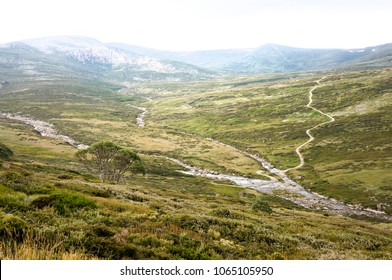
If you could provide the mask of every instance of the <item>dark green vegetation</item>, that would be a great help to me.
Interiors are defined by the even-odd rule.
[[[11,156],[12,158],[13,152],[13,151],[5,145],[0,143],[0,160],[10,160]]]
[[[146,176],[135,175],[117,183],[104,183],[75,159],[76,149],[61,141],[39,136],[30,126],[0,118],[0,141],[14,153],[2,158],[0,169],[0,259],[287,259],[392,259],[392,227],[390,223],[364,217],[344,217],[320,211],[310,211],[278,197],[235,186],[225,182],[190,176],[177,172],[182,167],[156,155],[169,156],[199,167],[225,173],[264,178],[268,171],[256,173],[262,166],[242,153],[205,138],[210,137],[263,157],[282,170],[300,163],[294,149],[307,140],[305,130],[324,121],[324,117],[306,107],[309,91],[322,76],[327,76],[314,94],[313,106],[335,117],[336,121],[314,131],[315,141],[304,149],[305,166],[287,174],[307,188],[343,201],[392,213],[391,183],[391,107],[392,69],[382,69],[371,71],[339,73],[295,73],[226,78],[195,82],[149,82],[124,85],[107,81],[92,73],[83,72],[73,60],[55,65],[43,57],[33,55],[17,65],[1,63],[0,71],[0,112],[18,113],[51,123],[62,134],[88,145],[101,140],[110,141],[138,152],[145,168]],[[128,104],[147,107],[146,127],[137,127],[135,120],[140,111]],[[37,65],[33,59],[43,61]]]

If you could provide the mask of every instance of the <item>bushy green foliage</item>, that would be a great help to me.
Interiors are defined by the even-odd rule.
[[[24,172],[20,173],[12,172],[6,172],[0,175],[0,182],[6,186],[16,191],[22,192],[28,194],[41,194],[48,193],[52,187],[47,184],[43,182],[38,182],[34,180],[29,172],[25,173]]]
[[[0,160],[10,160],[10,159],[13,155],[14,154],[12,150],[5,145],[1,143],[0,144]]]
[[[43,196],[39,197],[32,201],[31,205],[40,209],[49,206],[53,207],[59,214],[64,214],[80,209],[88,208],[86,209],[92,209],[96,208],[96,204],[91,200],[81,195],[76,193],[60,192],[56,192],[48,196]]]
[[[1,190],[1,198],[9,204],[0,206],[5,213],[0,219],[18,218],[12,222],[6,222],[7,236],[12,232],[17,232],[20,244],[24,244],[26,238],[41,240],[57,240],[61,245],[61,252],[72,252],[76,247],[78,252],[87,258],[114,259],[304,259],[336,257],[345,258],[390,258],[390,229],[373,224],[332,215],[326,216],[304,211],[276,197],[265,195],[256,198],[257,212],[250,211],[255,204],[255,190],[223,191],[227,188],[235,190],[235,186],[229,186],[222,182],[213,182],[214,188],[224,190],[219,193],[210,190],[212,182],[208,179],[177,176],[171,177],[148,174],[148,180],[135,175],[133,185],[110,185],[85,182],[86,190],[75,184],[80,180],[85,181],[83,174],[73,173],[73,178],[60,181],[62,186],[43,195],[16,192],[11,188],[3,186]],[[64,175],[64,170],[46,169],[47,177],[34,178],[35,184],[46,184],[57,182],[59,173]],[[103,187],[110,189],[112,194],[108,197],[88,197],[95,187],[98,191]],[[28,236],[24,224],[19,221],[25,221],[30,224]],[[51,258],[61,258],[57,248]],[[266,204],[275,209],[270,215]],[[5,240],[0,239],[0,243],[7,244]],[[32,167],[26,166],[28,171]]]
[[[17,216],[10,214],[5,214],[2,212],[0,212],[0,238],[8,238],[20,240],[23,238],[23,234],[28,227],[25,221],[24,221],[20,218]]]
[[[272,213],[272,209],[269,204],[267,200],[266,200],[262,197],[258,197],[254,203],[253,203],[251,208],[252,208],[253,211],[261,211],[269,213],[269,214]]]

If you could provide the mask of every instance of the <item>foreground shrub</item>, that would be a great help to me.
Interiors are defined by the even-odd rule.
[[[258,197],[254,203],[252,205],[252,211],[260,211],[270,213],[268,214],[272,213],[272,209],[269,204],[267,200],[266,200],[262,197]]]
[[[54,207],[58,214],[64,214],[70,211],[85,208],[96,208],[95,202],[81,195],[77,194],[70,193],[64,192],[60,192],[47,196],[42,196],[32,201],[31,205],[37,208],[41,209],[45,207]]]
[[[44,183],[36,182],[29,173],[21,173],[21,174],[13,172],[6,172],[0,176],[0,183],[16,191],[21,192],[28,194],[44,194],[49,192],[51,188],[50,186]]]
[[[8,238],[18,240],[22,239],[23,234],[24,232],[28,227],[26,223],[21,219],[20,218],[10,214],[0,214],[0,238],[3,239],[7,239]]]
[[[0,259],[7,260],[75,260],[96,259],[96,257],[92,255],[86,254],[84,249],[76,244],[76,246],[68,246],[66,240],[68,239],[64,233],[48,234],[47,233],[29,228],[25,229],[23,226],[23,230],[18,234],[18,238],[13,238],[1,236],[0,239]]]
[[[0,160],[10,160],[10,159],[13,155],[14,154],[12,150],[5,145],[1,143],[0,144]]]

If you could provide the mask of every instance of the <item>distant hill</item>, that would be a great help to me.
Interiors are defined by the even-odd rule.
[[[392,44],[386,44],[382,45],[373,47],[365,48],[363,52],[364,55],[352,60],[346,65],[343,65],[347,68],[353,68],[358,69],[360,68],[365,69],[371,67],[388,67],[392,66]]]
[[[15,70],[21,67],[29,67],[30,73],[39,72],[43,70],[47,72],[61,72],[73,69],[71,72],[84,76],[86,75],[98,78],[105,78],[110,80],[123,81],[164,80],[171,80],[178,81],[203,79],[217,75],[214,72],[192,65],[182,62],[148,56],[108,46],[92,38],[66,36],[68,37],[52,37],[27,40],[20,42],[11,43],[0,46],[0,59],[1,67],[8,67]]]
[[[337,68],[342,69],[366,69],[370,67],[383,67],[392,66],[392,44],[388,44],[360,49],[313,49],[297,48],[273,44],[267,44],[255,49],[220,50],[185,52],[171,52],[118,43],[103,43],[93,38],[72,36],[64,36],[33,39],[1,45],[0,50],[0,69],[8,69],[6,73],[19,70],[18,75],[25,74],[36,75],[44,73],[51,75],[73,75],[124,82],[159,80],[178,81],[197,80],[210,78],[226,74],[250,74],[316,70]]]
[[[273,44],[266,44],[262,46],[254,49],[222,50],[186,52],[165,52],[131,46],[129,49],[162,58],[168,58],[188,63],[213,70],[234,73],[264,73],[279,72],[302,71],[336,68],[347,67],[351,68],[356,67],[383,67],[392,65],[392,44],[388,44],[360,49],[314,49],[298,48]]]

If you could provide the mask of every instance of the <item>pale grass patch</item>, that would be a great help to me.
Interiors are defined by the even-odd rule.
[[[40,234],[33,235],[31,232],[25,232],[24,234],[23,243],[12,239],[0,241],[0,259],[7,260],[79,260],[96,259],[96,258],[88,255],[75,248],[71,248],[67,250],[64,247],[63,241],[56,239],[50,239]]]
[[[128,212],[145,214],[153,212],[153,211],[146,206],[141,204],[137,204],[133,202],[128,200],[128,201],[116,199],[112,199],[97,197],[91,197],[92,200],[96,201],[99,207],[103,207],[108,209],[112,211],[121,212]]]

